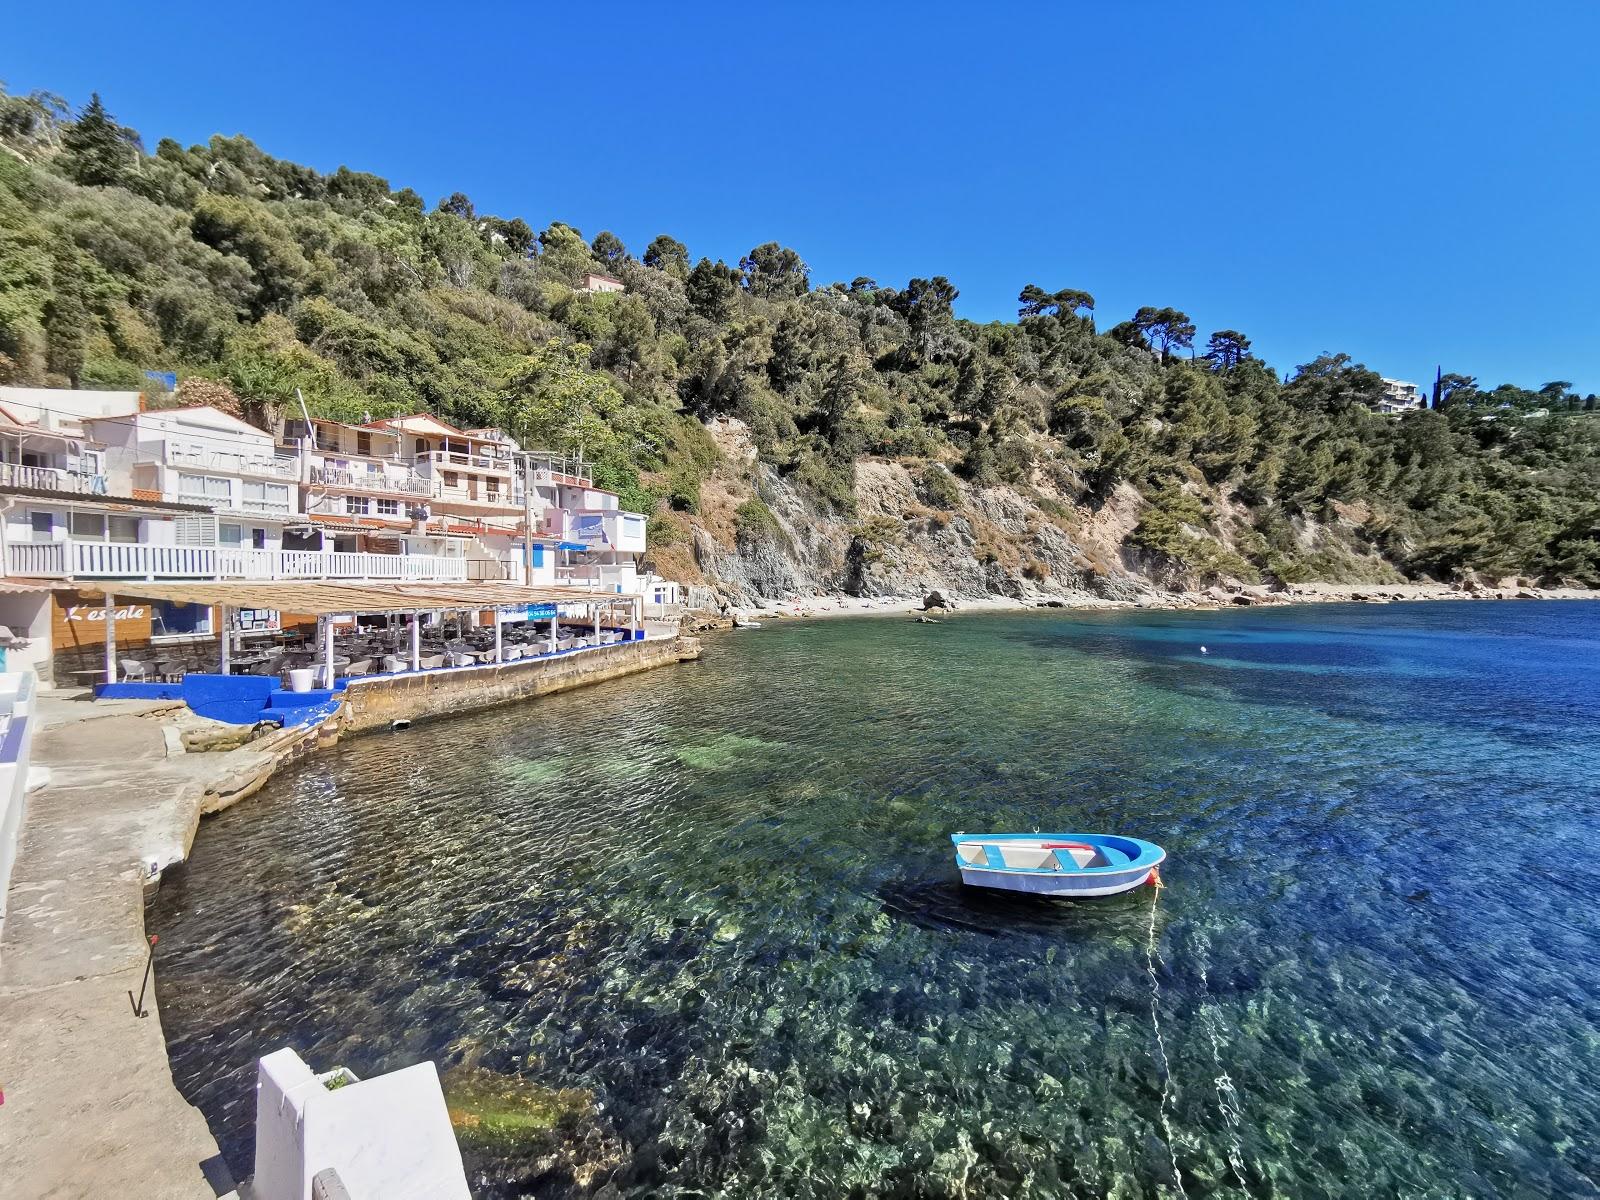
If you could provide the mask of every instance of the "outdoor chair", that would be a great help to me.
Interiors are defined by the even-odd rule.
[[[148,662],[132,659],[121,659],[117,661],[123,673],[123,681],[148,681],[150,673],[150,666]]]
[[[448,653],[450,665],[458,667],[473,665],[476,657],[472,653],[460,650],[453,650]]]
[[[435,653],[421,656],[420,663],[423,668],[437,668],[443,666],[446,658],[445,653]]]
[[[370,675],[371,671],[372,661],[369,657],[351,662],[342,669],[343,676],[347,678]]]
[[[392,654],[383,656],[383,670],[387,673],[400,673],[408,669],[409,661]]]

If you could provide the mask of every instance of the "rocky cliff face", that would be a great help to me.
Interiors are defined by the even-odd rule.
[[[933,589],[955,598],[1152,600],[1236,580],[1198,579],[1167,559],[1128,543],[1146,503],[1136,490],[1124,484],[1100,503],[1089,503],[1048,481],[1036,480],[1032,486],[973,488],[951,476],[935,497],[921,481],[922,465],[867,458],[856,465],[856,513],[848,517],[822,510],[773,468],[758,461],[742,424],[724,420],[710,427],[727,464],[703,485],[698,513],[671,515],[652,555],[659,571],[690,584],[690,607],[715,608],[819,594],[877,597],[921,597]],[[772,516],[772,526],[760,536],[742,535],[735,512],[754,498]],[[1345,554],[1355,553],[1336,529],[1301,522],[1297,532],[1307,546],[1334,541]],[[1395,577],[1386,562],[1372,557],[1359,567],[1374,580]],[[1213,534],[1230,549],[1233,521],[1224,507]]]

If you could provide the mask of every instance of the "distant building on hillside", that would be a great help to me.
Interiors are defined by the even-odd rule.
[[[596,273],[585,273],[580,281],[579,289],[591,293],[626,292],[626,285],[620,280],[612,276]]]
[[[1389,378],[1382,378],[1386,396],[1377,403],[1377,411],[1381,413],[1392,414],[1417,410],[1425,406],[1425,399],[1416,384]]]

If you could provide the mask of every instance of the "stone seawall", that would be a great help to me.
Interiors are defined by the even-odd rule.
[[[682,636],[621,644],[571,653],[548,659],[535,659],[495,665],[352,680],[343,695],[346,703],[340,714],[341,731],[355,733],[388,728],[397,720],[410,721],[474,711],[514,701],[533,698],[697,657],[698,642]]]

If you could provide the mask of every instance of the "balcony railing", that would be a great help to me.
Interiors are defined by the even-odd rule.
[[[201,472],[218,471],[229,474],[263,476],[296,480],[301,476],[298,457],[272,454],[264,451],[257,454],[238,454],[200,451],[196,449],[169,445],[166,454],[166,462],[175,469]]]
[[[452,488],[440,483],[433,486],[430,493],[433,500],[456,504],[483,505],[509,509],[522,507],[522,501],[516,494],[507,489],[488,490],[480,487],[476,492],[459,483]]]
[[[427,480],[413,474],[399,478],[380,472],[354,472],[328,467],[313,466],[310,471],[311,483],[381,493],[401,493],[411,495],[428,496],[434,492],[433,485]]]
[[[558,483],[573,486],[592,486],[592,467],[576,457],[558,455],[533,450],[528,457],[535,483]]]
[[[22,576],[85,579],[245,579],[249,580],[346,579],[409,582],[458,582],[473,578],[494,578],[503,576],[473,574],[479,565],[461,557],[320,551],[269,550],[208,546],[176,546],[70,541],[38,544],[14,543],[7,546],[7,574]]]
[[[510,475],[514,468],[513,461],[507,457],[500,457],[454,451],[431,451],[417,454],[414,459],[419,466],[447,469],[459,468],[477,470],[489,470]]]
[[[0,486],[24,487],[81,494],[106,495],[108,490],[105,475],[73,471],[60,468],[31,466],[12,463],[0,463]]]

